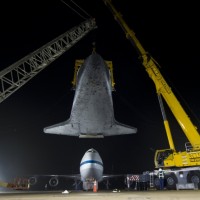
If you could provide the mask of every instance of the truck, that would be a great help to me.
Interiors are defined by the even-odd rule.
[[[156,150],[154,158],[155,170],[150,173],[153,178],[153,183],[156,188],[159,189],[159,180],[157,176],[158,169],[160,168],[164,169],[165,173],[165,187],[168,189],[176,189],[181,188],[186,189],[195,188],[200,189],[200,136],[198,131],[196,127],[191,120],[173,92],[171,88],[166,81],[162,75],[158,67],[159,65],[143,47],[137,38],[133,30],[129,28],[129,27],[122,17],[121,13],[117,11],[110,0],[103,0],[105,4],[111,12],[115,19],[118,23],[124,32],[126,37],[131,43],[138,53],[142,63],[145,69],[149,76],[153,81],[155,85],[156,90],[162,115],[167,138],[168,139],[169,147],[168,149],[162,149]],[[185,144],[185,151],[177,151],[175,147],[170,128],[166,115],[163,102],[163,98],[174,116],[182,130],[188,140]]]

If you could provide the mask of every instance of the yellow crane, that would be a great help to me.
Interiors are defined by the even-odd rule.
[[[200,188],[200,136],[195,125],[192,122],[188,116],[178,100],[174,94],[171,88],[166,81],[158,69],[158,65],[152,57],[148,53],[143,47],[135,35],[134,31],[130,29],[126,22],[123,19],[121,13],[117,11],[110,0],[103,0],[105,4],[109,9],[120,26],[124,32],[127,38],[138,52],[146,71],[155,84],[156,90],[158,97],[163,118],[164,124],[169,145],[169,149],[165,149],[157,150],[155,154],[154,161],[156,169],[161,167],[165,169],[166,174],[167,188],[170,189],[175,189],[176,184],[185,184],[192,183]],[[169,125],[164,109],[162,98],[163,98],[169,107],[187,138],[189,142],[184,146],[186,147],[185,151],[177,152],[175,147]],[[155,185],[159,186],[158,185],[158,180],[155,180]]]

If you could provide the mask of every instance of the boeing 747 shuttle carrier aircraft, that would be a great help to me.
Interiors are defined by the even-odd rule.
[[[99,154],[95,149],[91,148],[92,149],[87,150],[83,157],[82,158],[80,164],[80,174],[64,175],[36,175],[29,178],[30,187],[36,185],[38,181],[38,179],[44,176],[50,177],[49,178],[49,183],[48,181],[49,186],[54,187],[56,187],[59,183],[59,178],[73,179],[76,187],[78,187],[82,181],[82,186],[83,190],[88,190],[93,189],[94,183],[98,188],[98,183],[103,181],[107,184],[106,187],[110,183],[107,181],[111,178],[123,177],[125,175],[107,175],[103,174],[104,167],[103,164],[102,160]]]

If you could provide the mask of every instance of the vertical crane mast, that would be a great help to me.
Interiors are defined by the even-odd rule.
[[[96,28],[96,24],[94,19],[89,19],[74,27],[56,38],[40,48],[8,67],[0,72],[0,103],[3,101],[31,79],[50,64],[78,42],[80,40],[85,36],[92,30]]]
[[[107,7],[109,8],[113,15],[115,19],[119,24],[125,33],[126,37],[131,43],[137,51],[142,59],[142,63],[151,79],[152,79],[155,85],[158,96],[162,96],[165,100],[172,112],[179,124],[185,134],[192,146],[194,150],[199,150],[200,148],[200,138],[199,134],[197,130],[186,113],[173,93],[171,89],[160,72],[155,62],[152,57],[148,54],[142,46],[141,44],[136,37],[134,32],[131,30],[123,19],[121,14],[117,11],[113,5],[112,6],[111,0],[103,0]],[[175,150],[171,134],[167,120],[164,117],[164,123],[170,147],[170,149]]]

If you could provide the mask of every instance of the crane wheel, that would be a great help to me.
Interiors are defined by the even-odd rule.
[[[177,178],[175,174],[171,173],[171,174],[165,176],[166,188],[169,190],[176,190],[176,185],[178,182]]]
[[[155,175],[154,180],[154,187],[158,190],[160,190],[160,181],[157,175],[156,177]]]
[[[195,183],[193,184],[197,185],[198,189],[200,189],[200,172],[196,171],[191,171],[193,172],[188,173],[187,180],[188,183]]]

